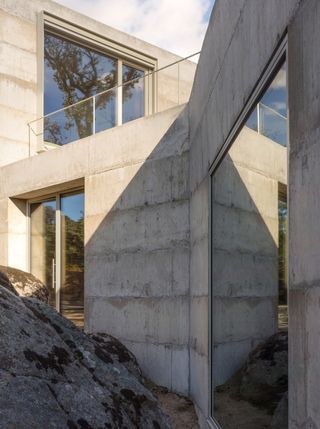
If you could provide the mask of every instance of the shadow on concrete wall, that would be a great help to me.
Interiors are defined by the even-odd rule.
[[[243,365],[251,350],[277,330],[278,279],[278,201],[277,182],[271,172],[258,172],[244,163],[234,162],[228,153],[212,179],[212,271],[212,333],[213,355],[213,381],[215,386],[223,384]]]
[[[86,204],[85,292],[85,309],[86,329],[91,332],[103,331],[116,336],[135,353],[144,372],[156,382],[177,391],[189,393],[190,292],[189,287],[190,251],[189,201],[189,159],[187,111],[184,111],[166,133],[143,163],[133,163],[89,177],[85,184]],[[275,332],[277,324],[278,274],[278,249],[270,227],[228,155],[218,170],[223,172],[225,184],[217,185],[219,197],[216,202],[217,215],[213,214],[216,246],[213,253],[214,302],[213,327],[215,347],[215,366],[221,377],[216,380],[218,384],[240,366],[255,345]],[[272,227],[276,228],[278,220],[276,211]]]
[[[189,228],[189,176],[187,112],[185,110],[170,128],[143,163],[132,163],[89,177],[85,184],[85,233],[87,240],[85,247],[85,310],[86,330],[107,332],[117,337],[135,353],[144,372],[156,382],[177,391],[188,393],[189,367]],[[135,157],[139,160],[139,146]]]

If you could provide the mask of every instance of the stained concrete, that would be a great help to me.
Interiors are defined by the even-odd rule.
[[[276,0],[264,1],[249,0],[233,1],[217,0],[211,16],[202,51],[189,104],[190,136],[190,212],[191,260],[190,289],[193,312],[202,314],[203,324],[209,323],[209,302],[206,306],[201,303],[208,301],[209,291],[209,278],[205,260],[209,259],[208,239],[209,235],[209,168],[220,150],[271,58],[273,53],[289,26],[289,35],[291,22],[301,8],[305,7],[312,15],[313,5],[308,1],[290,0],[282,2]],[[210,414],[209,381],[209,353],[207,345],[209,334],[203,337],[198,332],[198,318],[191,317],[190,331],[198,333],[194,335],[197,341],[191,339],[193,349],[191,354],[190,377],[190,390],[193,398],[196,402],[199,415],[204,425],[207,418]],[[301,47],[297,53],[295,46],[289,42],[288,48],[292,63],[296,68],[297,54],[301,53],[299,64],[304,68],[308,67],[302,54],[307,44],[311,55],[315,48],[316,35],[309,35],[307,41],[298,30],[295,36]],[[296,81],[292,88],[291,92],[297,91],[297,104],[302,112],[297,88],[302,87],[298,76],[303,74],[300,69]],[[297,400],[302,400],[303,394],[296,396],[294,402],[289,406],[294,408]],[[298,362],[292,364],[297,371]],[[313,76],[310,82],[310,91],[312,86]],[[289,65],[289,83],[291,74]]]

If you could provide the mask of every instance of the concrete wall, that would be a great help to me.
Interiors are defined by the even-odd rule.
[[[319,236],[320,232],[320,176],[319,172],[320,158],[319,138],[320,134],[320,80],[319,76],[320,62],[319,42],[320,2],[307,0],[302,5],[289,27],[289,92],[290,114],[290,141],[291,147],[289,165],[290,186],[289,191],[289,256],[290,260],[289,273],[289,330],[291,334],[289,342],[289,351],[290,355],[289,370],[291,388],[289,392],[290,410],[290,429],[312,428],[316,429],[320,428],[320,410],[318,405],[320,398],[320,370],[318,357],[320,352],[320,320],[319,316],[320,292]]]
[[[204,428],[210,412],[209,393],[208,307],[209,280],[207,262],[209,258],[208,250],[209,222],[209,168],[220,150],[271,58],[285,32],[289,27],[289,104],[295,100],[293,119],[290,104],[290,128],[294,122],[296,127],[309,115],[306,123],[312,125],[311,129],[315,130],[318,111],[317,99],[319,78],[315,71],[319,65],[316,32],[319,6],[316,1],[300,0],[240,0],[235,2],[231,0],[216,0],[204,42],[189,105],[190,135],[190,235],[191,239],[190,292],[191,296],[190,339],[190,390]],[[304,361],[307,351],[301,352],[301,346],[298,354],[292,353],[291,374],[300,373],[300,385],[307,382],[307,372]],[[290,409],[302,410],[306,421],[308,415],[314,413],[302,398],[304,393],[298,393],[298,383],[292,389]],[[308,193],[308,204],[304,204],[305,213],[317,204],[318,198],[311,200],[311,193]],[[296,204],[296,214],[301,204],[294,193],[289,202],[289,209]],[[301,232],[298,239],[294,239],[295,249],[299,248],[305,226],[305,222],[301,222]],[[300,346],[305,325],[291,325],[299,334]],[[306,298],[300,308],[305,318],[307,313],[306,305],[312,305]],[[319,344],[315,330],[312,330],[314,352]],[[310,236],[315,241],[317,226],[310,227]],[[306,244],[304,251],[303,262],[310,254],[310,249]],[[302,157],[299,166],[290,167],[290,171],[294,176],[296,167],[301,169]],[[293,137],[302,147],[306,147],[307,143],[303,145],[298,135]],[[316,138],[316,134],[306,140],[311,145]],[[307,87],[306,98],[301,96],[301,89]],[[299,250],[295,250],[296,258],[292,261],[297,261],[301,255]],[[318,193],[319,186],[313,189],[313,197]],[[317,394],[316,382],[312,391]],[[291,76],[295,76],[294,83],[290,83]],[[309,112],[315,106],[312,116]],[[311,179],[311,170],[307,177]],[[291,258],[293,251],[290,244]],[[294,349],[299,348],[296,342]],[[297,72],[291,70],[297,67]]]
[[[211,264],[213,309],[212,313],[213,361],[213,371],[214,387],[223,384],[243,365],[251,350],[264,340],[276,332],[278,323],[278,239],[279,231],[278,208],[278,183],[287,184],[287,149],[245,126],[212,178],[212,195],[211,199],[212,227],[211,231],[212,237]]]
[[[181,393],[188,393],[189,383],[189,195],[188,125],[187,114],[179,107],[149,117],[140,119],[39,155],[13,163],[0,169],[0,241],[0,262],[27,270],[27,230],[26,203],[28,199],[74,188],[84,182],[85,202],[85,328],[91,332],[107,332],[117,337],[134,352],[145,374],[158,383]],[[27,173],[24,177],[20,171]]]
[[[177,61],[180,57],[87,17],[49,0],[0,0],[0,143],[1,147],[0,166],[4,165],[29,156],[29,150],[32,156],[41,148],[41,143],[31,132],[31,144],[29,149],[28,122],[42,117],[42,101],[41,74],[43,59],[41,55],[41,29],[37,22],[38,17],[43,10],[66,21],[99,35],[107,40],[111,40],[125,46],[135,52],[139,52],[155,59],[158,69]],[[188,101],[195,72],[195,64],[188,61],[177,66],[161,71],[156,79],[157,99],[156,108],[158,112]],[[42,132],[42,121],[33,124],[33,128],[36,133]]]
[[[154,380],[180,391],[186,391],[187,366],[190,365],[190,393],[195,401],[203,428],[209,415],[209,302],[208,255],[209,223],[209,169],[245,105],[284,34],[288,28],[290,134],[289,201],[289,258],[290,272],[289,283],[290,379],[290,429],[319,428],[319,336],[319,265],[318,261],[320,200],[319,189],[319,144],[320,52],[317,47],[320,6],[317,0],[216,0],[206,36],[188,109],[190,142],[188,143],[188,122],[184,116],[164,135],[181,110],[174,109],[157,116],[140,120],[36,157],[0,169],[0,262],[24,268],[26,259],[25,199],[40,191],[44,195],[53,190],[63,189],[80,179],[85,181],[86,189],[101,189],[100,194],[86,193],[86,209],[88,216],[86,231],[86,258],[107,276],[105,284],[95,277],[95,272],[87,273],[86,312],[91,318],[88,329],[112,328],[136,353],[145,371],[154,375]],[[21,2],[16,2],[15,17],[34,23],[35,11],[44,8],[70,20],[82,22],[85,27],[107,32],[106,27],[47,1]],[[142,51],[142,42],[117,32],[118,40]],[[1,9],[6,12],[12,9],[12,1],[1,0]],[[186,283],[190,275],[190,299],[186,299]],[[112,315],[121,321],[122,331],[114,322]],[[21,80],[25,80],[26,69],[24,60]],[[106,313],[105,326],[99,311]],[[115,30],[107,29],[111,39]],[[182,174],[175,175],[181,166]],[[30,96],[31,105],[36,100]],[[187,154],[190,143],[189,162]],[[190,346],[188,363],[188,340]]]

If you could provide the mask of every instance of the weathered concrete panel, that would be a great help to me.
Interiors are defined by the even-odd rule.
[[[142,370],[146,377],[148,377],[161,386],[168,386],[168,388],[181,393],[188,394],[189,355],[187,347],[181,347],[169,345],[163,345],[148,343],[139,343],[124,341],[125,345],[136,355],[140,355],[139,363]],[[172,368],[172,370],[168,372],[168,368]]]
[[[0,74],[0,104],[8,108],[27,113],[30,115],[36,115],[36,106],[29,101],[36,96],[36,85],[32,83],[29,83],[6,74]],[[26,125],[24,122],[23,127],[24,129]]]
[[[214,255],[214,260],[212,266],[212,275],[215,283],[214,295],[224,297],[247,297],[254,296],[259,297],[272,296],[276,296],[278,292],[278,274],[277,270],[278,260],[274,255],[269,257],[252,253],[244,253],[240,251],[230,252],[220,249],[216,249]]]
[[[208,331],[209,327],[207,313],[208,299],[205,295],[201,297],[192,297],[190,303],[190,348],[199,354],[203,356],[208,356]]]
[[[197,409],[197,412],[200,416],[200,418],[203,422],[206,421],[206,417],[208,416],[207,411],[209,403],[208,401],[209,381],[209,376],[208,357],[204,355],[201,355],[191,348],[190,351],[190,393],[193,399],[194,397]],[[200,426],[204,428],[207,426]]]
[[[188,198],[188,153],[184,153],[182,156],[148,161],[115,169],[93,176],[89,176],[86,180],[86,187],[88,194],[86,200],[88,216],[104,213],[116,210],[123,210],[135,207],[159,204],[169,201],[184,199]],[[128,192],[122,192],[131,184],[129,183],[134,182],[134,187],[132,186]],[[94,192],[90,192],[91,188]],[[99,198],[95,197],[99,194]]]
[[[118,338],[129,341],[142,342],[149,342],[157,344],[166,344],[185,345],[188,341],[188,323],[189,305],[187,297],[166,297],[156,298],[156,297],[132,299],[130,296],[122,298],[95,299],[90,297],[90,291],[86,292],[86,301],[91,300],[90,313],[87,313],[87,328],[89,331],[102,332],[106,330]]]
[[[189,224],[188,201],[181,201],[172,203],[170,202],[155,206],[149,206],[125,211],[113,212],[107,215],[91,216],[86,217],[85,231],[87,243],[87,252],[101,252],[105,253],[146,249],[153,250],[163,247],[170,247],[180,242],[188,243],[189,239]]]
[[[35,25],[27,20],[22,20],[15,16],[11,13],[7,13],[2,9],[3,5],[1,1],[0,8],[0,40],[10,45],[16,46],[23,50],[33,53],[36,53],[36,30]],[[13,9],[12,12],[16,12]]]
[[[161,249],[148,252],[141,251],[129,253],[95,254],[86,256],[86,262],[85,281],[90,289],[90,293],[97,298],[102,297],[154,297],[184,295],[188,292],[188,277],[185,268],[188,264],[189,252],[189,247],[178,249]]]
[[[320,110],[319,104],[320,90],[319,70],[320,64],[319,39],[320,3],[314,0],[305,0],[294,19],[290,24],[288,29],[289,89],[290,118],[289,203],[289,255],[290,259],[289,272],[289,342],[289,429],[320,428],[319,402],[320,394],[320,377],[318,359],[320,348],[320,329],[319,316],[320,282],[319,247],[320,189],[319,172],[320,150],[319,146],[320,132],[319,122]]]

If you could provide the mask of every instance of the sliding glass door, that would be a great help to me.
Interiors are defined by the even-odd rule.
[[[73,193],[56,195],[52,198],[34,202],[30,204],[30,271],[43,282],[47,285],[50,291],[50,304],[65,316],[77,325],[82,327],[84,322],[84,200],[84,193],[79,191]]]

